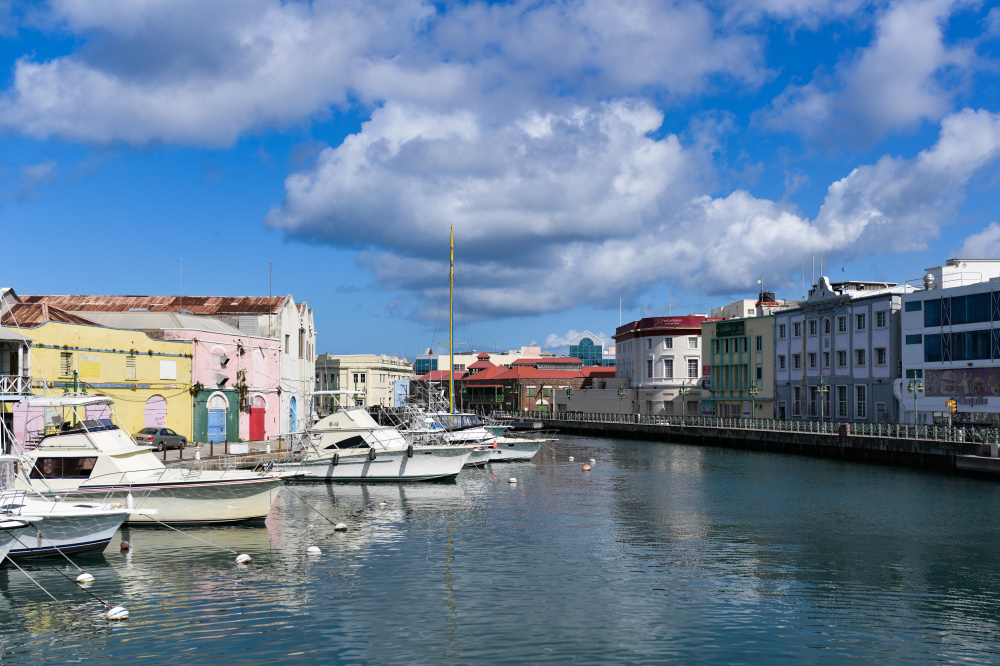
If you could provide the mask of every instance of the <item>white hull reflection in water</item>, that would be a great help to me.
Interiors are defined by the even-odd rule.
[[[511,463],[500,477],[470,471],[449,484],[290,484],[263,527],[218,526],[184,530],[204,541],[163,529],[128,529],[133,549],[123,555],[113,543],[104,556],[88,559],[87,570],[98,579],[90,590],[130,609],[129,625],[109,627],[100,606],[46,565],[25,568],[64,603],[54,603],[12,566],[0,567],[0,654],[4,665],[69,662],[167,664],[208,659],[221,663],[533,664],[538,663],[696,663],[701,664],[1000,663],[1000,585],[994,564],[1000,528],[991,517],[998,486],[992,481],[812,458],[663,443],[563,437],[529,463]],[[252,554],[252,565],[239,566],[229,549]],[[567,458],[599,461],[588,474]],[[315,511],[350,527],[343,533]],[[304,552],[312,544],[323,550],[317,557]]]

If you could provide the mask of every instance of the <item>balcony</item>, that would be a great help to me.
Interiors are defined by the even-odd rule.
[[[0,375],[0,396],[8,396],[12,395],[19,396],[24,396],[31,395],[31,378],[27,376],[17,375]]]

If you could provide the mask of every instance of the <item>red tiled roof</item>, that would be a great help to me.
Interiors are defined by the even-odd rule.
[[[615,368],[592,366],[587,366],[582,369],[583,374],[589,377],[612,378],[616,376],[615,372]]]
[[[9,303],[9,308],[0,318],[0,324],[7,326],[31,327],[50,322],[57,322],[99,326],[99,324],[46,303],[22,303]]]
[[[542,370],[529,366],[517,366],[509,368],[495,376],[496,380],[539,379],[566,380],[584,376],[579,370]]]
[[[489,353],[485,352],[480,352],[477,356],[478,359],[484,359],[489,360],[490,357]]]
[[[24,303],[42,303],[70,311],[126,312],[135,308],[144,308],[152,312],[176,312],[182,308],[196,314],[266,314],[278,312],[286,297],[164,296],[97,295],[33,295],[21,297]]]

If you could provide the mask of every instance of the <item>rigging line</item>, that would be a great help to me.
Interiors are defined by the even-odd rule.
[[[37,581],[33,578],[22,568],[18,565],[14,559],[10,558],[5,558],[13,565],[33,583],[55,602],[58,603],[62,603],[47,590]]]
[[[456,275],[455,280],[459,287],[459,298],[462,312],[461,313],[465,329],[467,343],[470,351],[473,347],[473,342],[471,334],[471,329],[469,321],[469,310],[468,303],[465,292],[464,283],[460,285],[459,282],[457,265],[455,272]]]
[[[231,549],[211,542],[183,531],[159,520],[150,514],[147,517],[162,526],[175,531],[191,538],[228,552],[239,555],[242,553]]]
[[[38,370],[39,376],[42,380],[43,395],[48,395],[48,384],[42,372],[41,367],[31,350],[31,345],[28,343],[29,369],[29,373],[32,360]],[[14,324],[14,326],[20,336],[25,337],[21,330],[21,328],[12,309],[8,308],[7,312]]]
[[[290,489],[285,481],[281,481],[282,489],[288,492],[301,501],[307,506],[330,523],[335,525],[336,523],[325,515],[304,499],[299,495]]]
[[[77,568],[80,573],[85,573],[78,567],[57,547],[48,538],[44,536],[38,528],[33,522],[29,521],[29,524],[36,530],[37,534],[49,542],[52,547],[65,557],[73,566]],[[84,588],[80,587],[81,590],[95,599],[106,608],[110,608],[112,606],[101,599],[95,594]],[[68,576],[56,566],[50,563],[45,564],[72,583],[76,584],[76,581]],[[20,537],[15,535],[15,540],[30,551],[36,550],[21,541]],[[14,562],[13,558],[7,558],[12,562]]]

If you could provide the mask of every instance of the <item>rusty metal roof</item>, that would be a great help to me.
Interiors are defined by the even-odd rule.
[[[137,309],[144,309],[151,312],[177,312],[182,309],[189,311],[194,314],[275,314],[284,302],[285,297],[209,296],[148,296],[126,295],[33,295],[21,297],[25,303],[42,303],[70,311],[126,312]]]
[[[0,318],[0,324],[7,326],[31,327],[50,322],[57,322],[90,325],[100,325],[81,316],[73,314],[55,306],[45,303],[10,303]]]

